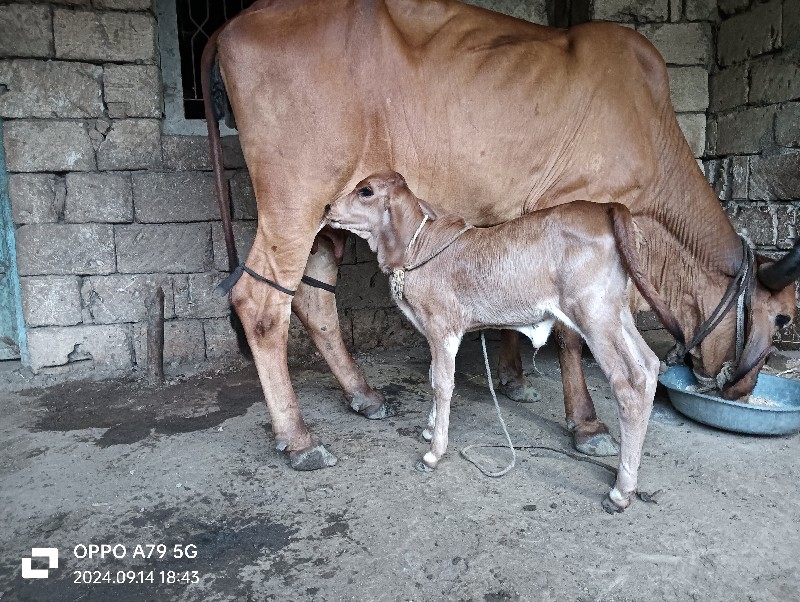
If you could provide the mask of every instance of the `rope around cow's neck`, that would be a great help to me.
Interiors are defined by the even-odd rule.
[[[695,373],[701,387],[697,392],[721,391],[728,385],[739,368],[745,344],[745,309],[749,306],[755,272],[755,257],[753,251],[744,239],[740,237],[743,248],[743,258],[740,266],[719,303],[708,318],[698,327],[698,331],[689,343],[685,345],[678,343],[667,353],[666,364],[670,366],[683,363],[687,354],[701,343],[722,320],[732,307],[736,306],[735,356],[734,360],[725,362],[716,377],[704,377]]]
[[[516,451],[513,444],[505,422],[502,416],[493,385],[487,352],[484,331],[481,331],[481,340],[487,378],[489,388],[499,420],[508,443],[508,446],[512,453],[512,458],[510,463],[502,470],[495,472],[487,470],[468,454],[469,450],[476,448],[497,447],[492,445],[471,444],[461,449],[460,453],[466,460],[473,464],[486,476],[495,478],[504,476],[515,466],[516,460]]]

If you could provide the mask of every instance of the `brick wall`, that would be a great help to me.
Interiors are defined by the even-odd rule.
[[[165,358],[169,368],[218,366],[239,357],[227,319],[227,301],[212,292],[228,265],[212,189],[206,137],[163,134],[162,80],[157,45],[157,25],[151,0],[29,0],[23,3],[0,2],[0,31],[15,33],[0,36],[0,105],[16,241],[31,369],[75,375],[136,372],[143,363],[145,298],[156,285],[165,290]],[[711,0],[594,0],[594,17],[620,21],[638,29],[654,42],[669,63],[673,100],[681,125],[697,156],[704,154],[708,98],[708,69],[713,66],[717,78],[732,78],[745,62],[749,78],[758,61],[779,60],[778,46],[762,57],[722,62],[712,51],[718,10]],[[350,241],[341,270],[339,307],[345,339],[357,350],[407,342],[416,336],[390,301],[387,283],[365,243]],[[255,201],[236,137],[225,137],[224,160],[240,254],[244,258],[255,234]],[[746,111],[754,130],[770,119],[791,124],[792,104],[781,100],[767,116],[749,110],[747,96],[737,105],[735,96],[724,109],[712,106],[714,123],[737,111]],[[760,186],[790,186],[792,177],[767,178],[760,163],[752,167],[744,149],[727,162],[710,163],[715,173],[751,173]],[[545,24],[547,1],[473,0],[477,4]],[[290,355],[302,358],[314,349],[296,322],[290,332]],[[797,139],[797,131],[784,124],[780,140]],[[771,169],[791,168],[776,160]],[[713,135],[725,131],[721,122]],[[739,138],[725,133],[722,140]]]
[[[768,254],[790,248],[798,234],[797,218],[800,205],[800,3],[796,0],[719,0],[721,18],[717,28],[717,48],[710,76],[710,101],[706,171],[736,229],[759,250]],[[785,334],[784,341],[800,345],[800,329],[796,327]]]

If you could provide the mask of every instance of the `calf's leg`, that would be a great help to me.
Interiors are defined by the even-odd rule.
[[[382,394],[370,387],[346,348],[341,333],[334,293],[301,283],[292,302],[292,309],[301,321],[338,381],[351,408],[370,419],[380,419],[394,415]],[[329,240],[319,237],[317,241],[317,252],[309,256],[304,274],[332,286],[336,283],[338,268],[334,255],[333,245]]]
[[[573,445],[580,452],[594,456],[607,456],[616,455],[619,451],[619,446],[610,434],[607,426],[597,419],[593,401],[588,391],[583,371],[582,358],[583,340],[579,334],[569,327],[560,323],[555,327],[558,346],[558,354],[562,375],[566,421],[573,437]]]
[[[435,418],[430,449],[416,465],[417,471],[426,472],[434,470],[445,454],[448,444],[448,437],[450,405],[454,386],[455,358],[461,339],[462,335],[450,334],[445,336],[437,337],[429,332],[429,343],[432,357],[431,370],[431,383],[434,393],[435,412],[431,412]]]
[[[436,404],[434,399],[428,418],[426,428],[422,431],[422,436],[425,441],[430,442],[433,437],[433,432],[435,427],[436,415]]]
[[[637,489],[638,473],[647,426],[652,407],[657,381],[659,365],[658,358],[648,347],[637,330],[628,308],[622,308],[619,321],[607,320],[604,325],[581,326],[587,329],[587,342],[596,360],[606,375],[617,401],[620,426],[621,448],[616,483],[603,503],[603,508],[610,512],[620,512],[629,506]]]

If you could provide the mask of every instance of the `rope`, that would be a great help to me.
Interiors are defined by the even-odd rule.
[[[488,383],[498,417],[509,445],[483,444],[472,444],[462,448],[460,452],[463,457],[478,468],[484,475],[494,478],[502,477],[514,467],[516,462],[516,450],[543,450],[561,454],[575,460],[592,464],[607,470],[616,477],[617,469],[603,462],[587,456],[556,448],[538,445],[523,445],[513,446],[505,421],[503,420],[493,385],[486,347],[484,332],[481,330],[481,342]],[[512,461],[503,469],[494,473],[481,466],[468,452],[474,448],[502,448],[508,447],[512,453]]]
[[[468,224],[450,238],[446,243],[442,245],[433,253],[426,258],[413,264],[393,269],[389,277],[391,295],[394,300],[399,303],[403,298],[405,282],[405,273],[420,267],[433,259],[441,253],[463,234],[474,227]],[[407,255],[428,219],[428,215],[426,213],[412,238],[408,244],[406,250]]]
[[[461,449],[460,453],[465,459],[474,465],[485,475],[489,477],[496,478],[501,477],[508,473],[515,466],[516,460],[516,451],[511,439],[505,422],[503,419],[493,385],[486,347],[484,332],[481,330],[481,340],[484,360],[489,388],[500,423],[502,427],[512,454],[511,462],[502,470],[495,472],[487,470],[468,454],[470,449],[477,448],[498,447],[493,445],[483,445],[475,444],[469,445]]]
[[[324,290],[331,293],[335,294],[336,290],[336,285],[331,285],[306,275],[304,275],[300,281],[307,285]]]
[[[429,219],[429,215],[425,213],[421,221],[414,234],[407,245],[406,250],[406,254],[408,254],[411,248],[415,242],[422,230],[424,226]]]
[[[244,273],[246,273],[257,280],[265,283],[279,291],[290,296],[294,296],[296,291],[284,287],[275,282],[264,277],[254,271],[242,263],[221,282],[216,288],[217,292],[223,295],[228,294]]]
[[[406,271],[411,271],[429,262],[441,253],[463,234],[468,231],[474,228],[474,226],[468,224],[450,238],[447,242],[442,245],[433,253],[423,260],[415,262],[414,264],[404,266],[402,269]]]
[[[535,445],[516,445],[515,450],[543,450],[561,454],[575,460],[592,464],[607,470],[616,477],[617,472],[616,468],[608,464],[590,457],[562,449],[547,446]],[[497,445],[487,444],[480,446],[486,448],[506,448],[506,445]],[[536,457],[544,457],[537,454],[530,454]]]
[[[752,267],[754,262],[754,253],[745,240],[740,237],[743,248],[743,259],[739,269],[731,281],[722,299],[707,319],[698,327],[698,331],[689,343],[685,346],[678,343],[668,353],[666,360],[668,366],[682,363],[689,352],[700,344],[706,337],[722,320],[732,308],[736,306],[735,360],[731,362],[725,362],[716,377],[709,378],[697,377],[701,385],[698,391],[704,393],[718,389],[722,390],[732,379],[739,365],[745,343],[745,309],[750,304],[751,286],[754,274]]]

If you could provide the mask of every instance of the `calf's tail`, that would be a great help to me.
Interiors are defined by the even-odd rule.
[[[637,288],[653,310],[669,333],[681,344],[685,344],[685,336],[675,316],[642,269],[637,256],[636,249],[633,220],[630,212],[626,206],[616,203],[610,203],[608,211],[613,227],[616,244],[626,270]]]

